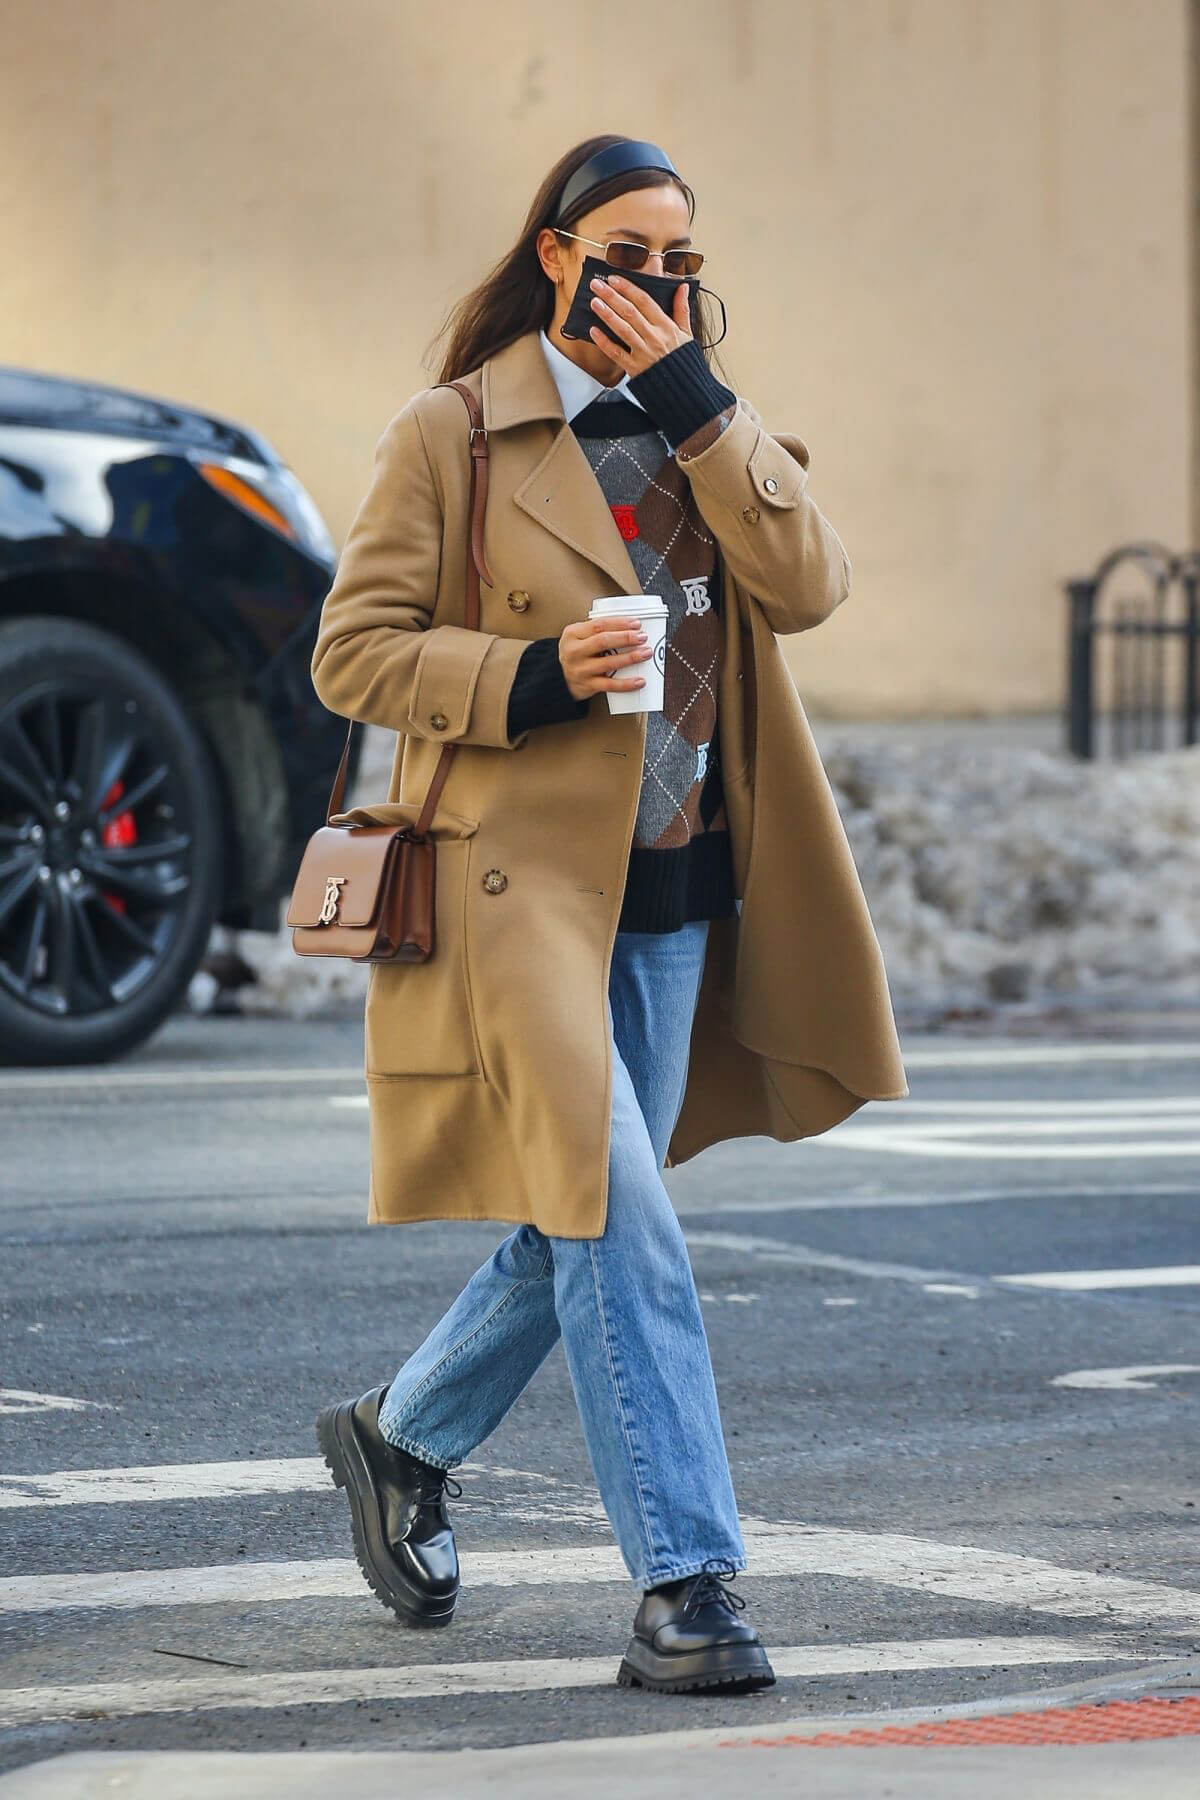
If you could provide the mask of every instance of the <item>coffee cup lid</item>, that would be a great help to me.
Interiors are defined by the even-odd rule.
[[[590,616],[628,615],[633,616],[643,612],[653,614],[669,610],[661,596],[644,594],[636,596],[617,596],[601,598],[593,601],[590,610]]]

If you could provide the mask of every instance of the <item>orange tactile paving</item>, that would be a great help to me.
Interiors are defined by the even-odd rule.
[[[1146,1699],[1085,1704],[1072,1707],[968,1717],[908,1725],[735,1740],[723,1746],[796,1747],[903,1745],[908,1746],[963,1746],[987,1744],[1040,1745],[1129,1741],[1200,1734],[1200,1698],[1183,1697],[1175,1699]]]

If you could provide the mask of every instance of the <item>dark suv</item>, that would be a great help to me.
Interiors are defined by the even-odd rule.
[[[206,412],[97,383],[0,367],[0,1061],[11,1064],[91,1061],[118,1056],[146,1038],[177,1003],[205,953],[212,925],[275,930],[306,839],[320,823],[347,729],[313,694],[309,665],[320,611],[337,560],[330,537],[309,495],[275,451],[256,432]]]

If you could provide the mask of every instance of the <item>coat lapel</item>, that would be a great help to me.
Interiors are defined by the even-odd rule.
[[[536,332],[531,330],[485,362],[483,370],[483,411],[488,434],[542,418],[558,425],[548,449],[514,491],[515,503],[540,525],[603,570],[615,584],[615,593],[640,594],[641,584],[593,470],[563,414],[561,400]]]

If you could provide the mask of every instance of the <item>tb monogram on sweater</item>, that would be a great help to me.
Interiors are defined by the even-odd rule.
[[[641,592],[660,594],[668,607],[663,711],[648,713],[642,780],[619,925],[620,930],[667,932],[695,919],[725,916],[733,911],[732,863],[721,776],[717,699],[722,650],[720,550],[700,514],[671,444],[696,453],[715,440],[733,415],[737,398],[712,376],[696,344],[688,342],[627,383],[640,405],[614,389],[600,392],[570,423],[600,485],[637,573]],[[510,700],[509,735],[530,726],[584,716],[592,701],[574,701],[562,675],[557,638],[535,639],[520,661]]]

